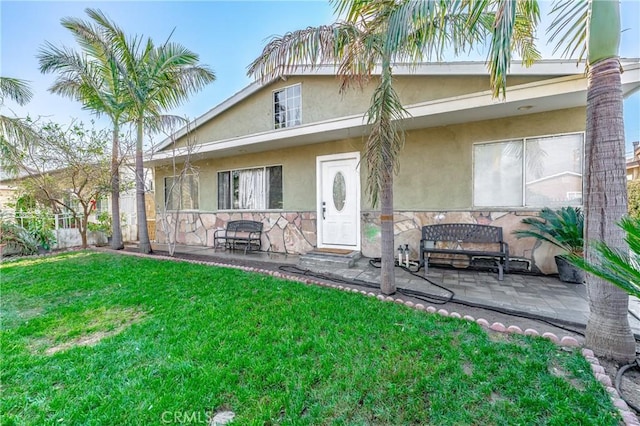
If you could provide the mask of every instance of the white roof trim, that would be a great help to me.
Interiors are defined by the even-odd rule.
[[[409,63],[397,63],[393,65],[393,75],[414,75],[418,76],[429,75],[455,75],[459,76],[474,75],[487,75],[488,73],[486,61],[459,61],[457,62],[443,62],[423,63],[418,65],[414,65]],[[554,60],[541,60],[528,67],[519,62],[515,61],[511,64],[508,75],[560,75],[583,74],[585,70],[585,63],[574,60]],[[336,75],[336,66],[330,64],[321,66],[312,69],[308,66],[301,66],[297,71],[286,74],[290,76],[301,75]],[[377,76],[381,71],[380,67],[376,67],[372,73]]]

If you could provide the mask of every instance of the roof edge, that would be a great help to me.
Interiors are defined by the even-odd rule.
[[[417,65],[413,65],[405,63],[394,63],[394,75],[416,75],[420,76],[433,75],[487,75],[486,61],[461,61],[459,62],[446,62],[424,63]],[[155,147],[155,152],[161,151],[168,146],[175,140],[186,135],[188,129],[195,129],[239,103],[264,87],[268,86],[279,78],[264,82],[253,82],[187,124],[173,134],[167,137]],[[511,64],[509,75],[556,75],[560,76],[585,74],[585,63],[574,59],[546,59],[535,62],[531,67],[527,67],[520,63]],[[308,66],[302,65],[296,71],[286,74],[286,76],[323,75],[336,75],[335,65],[319,65],[311,71]],[[640,64],[640,58],[619,58],[625,68],[629,67],[634,68]],[[380,70],[376,68],[372,74],[379,74]]]

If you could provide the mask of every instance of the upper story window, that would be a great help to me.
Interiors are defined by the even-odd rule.
[[[475,207],[558,207],[582,204],[583,142],[583,133],[520,139],[498,142],[474,144],[473,196]]]
[[[270,166],[247,169],[218,172],[218,210],[258,210],[283,209],[282,172],[282,166]]]
[[[167,210],[195,210],[199,209],[199,183],[197,175],[188,175],[165,177],[164,182],[165,205]]]
[[[297,83],[297,85],[286,87],[280,90],[273,92],[274,106],[274,128],[277,129],[301,125],[301,85]]]

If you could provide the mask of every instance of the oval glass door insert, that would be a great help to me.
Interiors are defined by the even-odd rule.
[[[341,172],[337,172],[334,178],[333,185],[333,199],[334,205],[337,211],[342,211],[344,207],[345,203],[346,195],[346,184],[344,176]]]

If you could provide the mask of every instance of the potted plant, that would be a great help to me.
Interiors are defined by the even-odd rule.
[[[553,210],[549,208],[543,208],[538,217],[526,218],[520,222],[529,225],[530,229],[513,231],[513,234],[518,238],[532,237],[549,243],[562,249],[565,253],[555,256],[560,280],[565,282],[578,283],[584,283],[584,272],[575,266],[567,260],[567,256],[583,256],[584,244],[583,232],[584,226],[584,213],[579,207],[563,207],[557,210]]]

